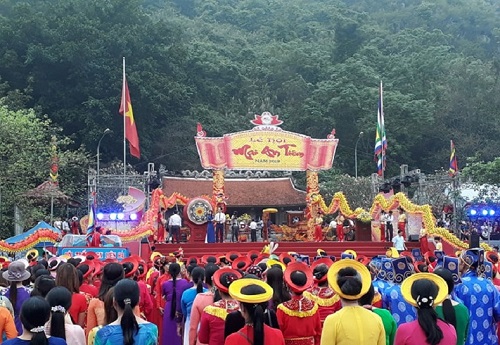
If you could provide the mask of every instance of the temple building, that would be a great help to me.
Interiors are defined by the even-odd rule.
[[[262,209],[271,208],[275,208],[279,211],[270,215],[274,224],[286,224],[289,220],[289,211],[303,211],[306,206],[306,192],[298,189],[294,185],[291,176],[281,177],[255,177],[260,175],[256,174],[252,174],[245,178],[226,176],[224,184],[227,208],[226,213],[231,214],[235,211],[240,215],[246,213],[256,220],[262,219]],[[199,177],[180,177],[164,176],[162,180],[162,187],[164,195],[168,196],[175,192],[179,193],[188,198],[200,197],[204,195],[211,196],[213,188],[213,182],[211,176],[198,174]]]

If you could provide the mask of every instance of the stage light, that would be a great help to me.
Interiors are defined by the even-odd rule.
[[[116,220],[117,218],[117,214],[115,213],[111,213],[109,216],[110,220]]]
[[[122,213],[118,213],[117,216],[118,220],[123,220],[124,218],[124,214]]]
[[[474,216],[478,213],[477,212],[475,209],[471,209],[470,211],[470,215]]]
[[[488,210],[482,210],[482,215],[486,216],[487,214],[488,216]]]
[[[490,211],[489,209],[489,214],[490,216],[494,216],[495,214],[495,210],[491,209]]]
[[[97,212],[96,218],[99,220],[103,220],[104,218],[104,214],[100,212],[98,214]]]
[[[137,215],[138,214],[132,213],[129,215],[129,219],[133,221],[137,220]]]

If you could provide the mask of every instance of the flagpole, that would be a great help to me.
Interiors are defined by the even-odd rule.
[[[123,170],[123,193],[125,193],[126,189],[126,116],[127,109],[126,98],[126,84],[125,63],[125,57],[123,57],[123,75],[122,96],[123,120],[123,134],[124,132],[123,141],[123,161],[124,165]]]
[[[452,177],[453,202],[453,227],[454,233],[459,237],[460,233],[458,229],[457,216],[457,196],[459,184],[458,177],[458,167],[457,165],[457,169]],[[450,151],[451,153],[454,148],[453,140],[450,140]],[[456,152],[455,150],[454,159],[456,159]]]
[[[383,85],[381,80],[380,83],[379,91],[380,101],[380,110],[381,128],[381,132],[382,138],[381,136],[382,144],[381,158],[382,160],[382,173],[381,178],[382,176],[382,181],[384,181],[385,169],[385,149],[384,145],[385,128],[383,106]]]

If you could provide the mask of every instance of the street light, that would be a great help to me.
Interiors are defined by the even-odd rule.
[[[96,196],[95,203],[97,207],[98,193],[99,180],[100,170],[100,146],[101,142],[106,135],[111,133],[114,131],[110,130],[112,129],[106,128],[101,137],[98,143],[97,148],[97,162],[96,185]]]
[[[358,162],[357,157],[357,148],[359,141],[363,135],[364,133],[361,131],[358,136],[357,140],[355,144],[355,178],[359,177],[358,176],[358,172],[357,163]]]

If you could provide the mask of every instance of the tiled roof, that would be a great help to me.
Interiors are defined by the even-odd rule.
[[[228,198],[227,203],[229,207],[258,206],[268,207],[283,206],[290,206],[305,205],[306,192],[296,189],[293,184],[290,178],[284,178],[239,179],[225,179],[225,194]],[[163,194],[169,197],[172,193],[177,192],[187,197],[191,198],[203,195],[212,196],[212,179],[198,178],[163,177]]]

